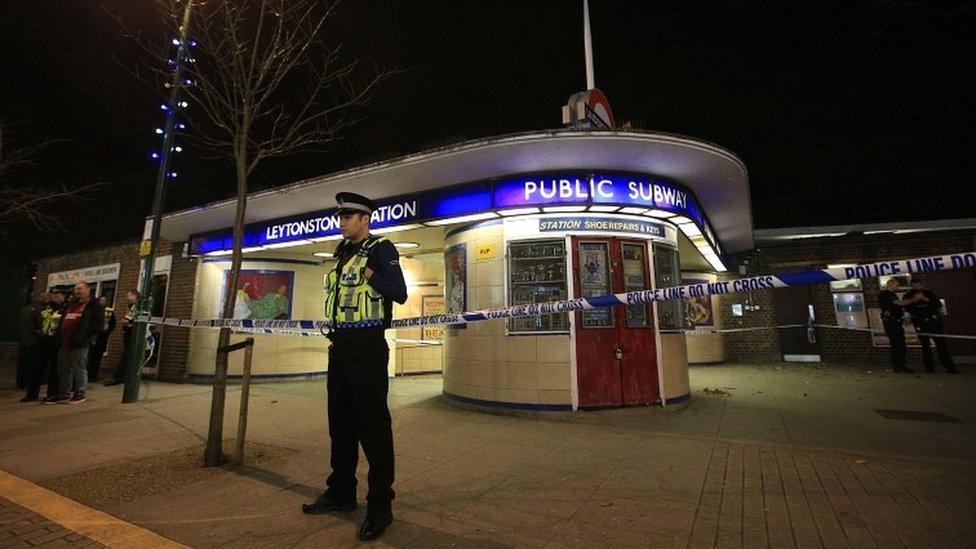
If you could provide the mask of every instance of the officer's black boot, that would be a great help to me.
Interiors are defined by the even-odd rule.
[[[390,505],[380,506],[372,505],[368,507],[366,516],[359,530],[358,535],[359,539],[365,541],[373,540],[382,536],[393,520],[392,511]]]
[[[314,503],[302,505],[302,511],[306,514],[322,514],[336,512],[349,512],[355,510],[357,506],[355,499],[347,500],[340,500],[334,499],[332,495],[326,492],[318,497]]]

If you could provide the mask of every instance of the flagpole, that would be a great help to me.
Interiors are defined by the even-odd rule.
[[[589,11],[588,6],[588,0],[583,0],[584,31],[583,35],[587,85],[587,90],[595,89],[595,81],[593,61],[591,32]]]

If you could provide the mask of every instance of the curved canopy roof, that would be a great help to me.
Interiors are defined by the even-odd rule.
[[[684,185],[696,195],[727,253],[753,248],[753,230],[747,170],[741,160],[728,150],[703,141],[677,135],[628,131],[594,132],[556,130],[505,135],[470,141],[298,182],[269,190],[253,193],[249,197],[246,224],[335,207],[334,194],[343,191],[360,192],[376,199],[521,173],[589,169],[640,172],[673,180]],[[190,235],[231,227],[236,200],[229,199],[164,215],[161,231],[162,237],[172,241],[185,241]]]

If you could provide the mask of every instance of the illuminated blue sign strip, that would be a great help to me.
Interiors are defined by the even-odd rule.
[[[382,228],[424,222],[498,210],[536,206],[569,205],[617,205],[662,210],[687,217],[699,227],[714,247],[716,240],[703,210],[690,190],[673,182],[641,174],[607,172],[557,173],[530,174],[377,200],[377,210],[372,214],[371,227]],[[340,235],[337,209],[330,209],[252,224],[245,227],[243,247],[247,248]],[[193,255],[232,249],[232,233],[230,228],[192,236],[190,249]]]

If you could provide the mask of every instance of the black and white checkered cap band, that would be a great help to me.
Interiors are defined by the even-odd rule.
[[[356,210],[361,211],[367,213],[372,213],[372,209],[365,205],[353,202],[345,201],[339,203],[338,208],[339,206],[340,211],[345,209]]]

